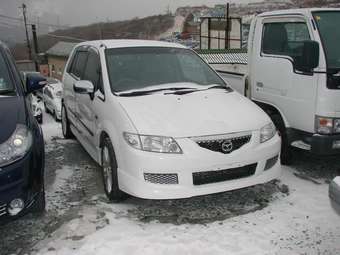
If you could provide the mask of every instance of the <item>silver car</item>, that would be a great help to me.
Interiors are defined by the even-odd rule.
[[[46,113],[51,113],[54,117],[57,122],[61,119],[61,107],[62,87],[62,83],[54,78],[55,82],[51,83],[51,79],[48,80],[49,84],[44,88],[43,93],[43,97],[44,105]]]

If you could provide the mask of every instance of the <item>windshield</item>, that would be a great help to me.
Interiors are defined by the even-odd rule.
[[[6,94],[14,91],[14,88],[11,79],[10,79],[8,67],[2,54],[0,52],[0,95],[2,94]]]
[[[147,88],[155,85],[181,83],[193,83],[198,85],[205,86],[213,84],[226,86],[223,80],[200,58],[190,50],[174,48],[148,47],[138,47],[134,48],[106,49],[106,57],[109,75],[112,91],[117,92]]]
[[[319,31],[325,51],[327,60],[327,64],[329,69],[335,69],[340,68],[340,50],[339,46],[340,38],[340,11],[322,11],[320,12],[314,12],[313,15],[318,27]]]

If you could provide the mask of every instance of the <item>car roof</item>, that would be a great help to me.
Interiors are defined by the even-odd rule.
[[[311,12],[322,11],[340,11],[340,8],[301,8],[299,9],[291,9],[274,11],[266,12],[259,14],[258,17],[274,16],[283,15],[302,15],[306,16],[310,15]]]
[[[92,46],[96,48],[104,47],[109,49],[116,48],[138,47],[160,47],[181,48],[186,48],[186,47],[180,44],[160,41],[148,40],[141,40],[119,39],[115,39],[113,40],[104,40],[88,41],[77,44],[75,47],[84,46]]]

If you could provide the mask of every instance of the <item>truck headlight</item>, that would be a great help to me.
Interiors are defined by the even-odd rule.
[[[315,132],[320,134],[324,134],[326,135],[336,133],[340,133],[340,119],[338,118],[324,117],[316,116],[315,121]]]
[[[260,142],[263,143],[269,140],[274,137],[276,133],[276,129],[275,125],[271,122],[261,128],[260,133]]]
[[[7,141],[0,145],[0,167],[10,164],[24,157],[29,150],[32,145],[32,135],[31,133],[25,125],[19,124],[18,124],[15,131]]]
[[[182,150],[174,139],[170,137],[157,136],[149,135],[141,135],[124,132],[123,135],[125,140],[128,144],[136,149],[152,152],[165,153],[178,154],[182,154]]]

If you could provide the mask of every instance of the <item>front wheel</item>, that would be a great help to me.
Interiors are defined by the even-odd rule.
[[[73,134],[71,130],[69,121],[67,115],[66,109],[64,105],[62,105],[61,120],[62,128],[62,132],[65,139],[68,139],[73,138]]]
[[[102,172],[104,187],[105,192],[110,201],[115,202],[120,202],[126,199],[127,198],[127,194],[123,192],[119,189],[118,178],[118,168],[114,150],[110,140],[109,138],[105,138],[102,149]]]
[[[277,128],[282,140],[281,147],[281,152],[280,157],[282,166],[283,165],[291,165],[293,160],[293,157],[291,148],[288,141],[288,137],[286,128],[284,123],[280,115],[276,114],[275,114],[271,116],[271,118],[276,127]]]

